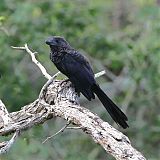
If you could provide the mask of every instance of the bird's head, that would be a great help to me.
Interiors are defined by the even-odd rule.
[[[55,49],[60,48],[58,49],[66,48],[70,48],[71,47],[67,41],[62,37],[58,36],[52,36],[48,37],[46,41],[45,41],[47,45],[49,45],[51,49]]]

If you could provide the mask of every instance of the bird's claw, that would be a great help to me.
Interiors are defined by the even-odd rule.
[[[63,80],[60,84],[61,85],[63,85],[63,83],[66,83],[70,81],[69,79],[67,79]]]

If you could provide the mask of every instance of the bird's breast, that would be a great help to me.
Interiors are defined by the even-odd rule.
[[[51,52],[50,54],[50,58],[53,63],[55,64],[60,63],[63,59],[63,55],[62,54],[54,53]]]

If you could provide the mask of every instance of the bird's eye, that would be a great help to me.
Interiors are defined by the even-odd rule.
[[[60,40],[56,39],[56,43],[59,43],[59,41]]]

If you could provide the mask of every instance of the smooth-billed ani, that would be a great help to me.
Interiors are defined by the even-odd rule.
[[[77,92],[81,92],[90,102],[92,100],[90,99],[95,99],[95,95],[93,94],[96,94],[99,99],[106,109],[115,122],[124,128],[125,128],[129,127],[126,121],[128,120],[126,116],[116,105],[102,90],[96,82],[94,76],[94,74],[91,67],[89,63],[83,55],[78,51],[71,47],[69,43],[63,38],[58,36],[51,36],[46,40],[46,44],[48,44],[49,45],[51,50],[50,54],[50,58],[51,60],[55,65],[59,71],[66,75],[73,84],[74,85]]]

